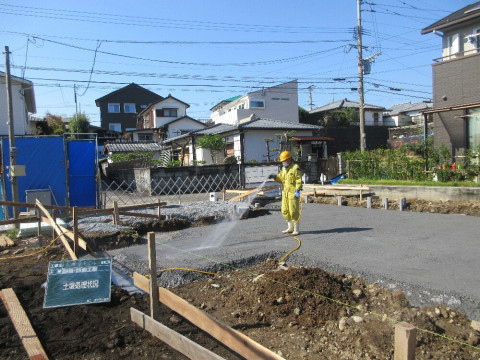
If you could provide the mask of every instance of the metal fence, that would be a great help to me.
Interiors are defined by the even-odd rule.
[[[220,197],[223,189],[241,189],[240,180],[238,174],[223,174],[221,175],[199,176],[192,176],[181,178],[169,178],[139,182],[135,181],[118,183],[114,181],[108,182],[102,181],[101,186],[101,200],[102,208],[112,208],[115,200],[119,206],[124,205],[130,205],[150,203],[160,200],[169,203],[182,203],[198,201],[206,201],[211,200],[211,196]]]

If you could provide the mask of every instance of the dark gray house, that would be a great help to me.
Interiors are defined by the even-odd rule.
[[[137,122],[137,115],[142,111],[147,108],[149,104],[163,100],[163,97],[134,83],[132,83],[124,87],[95,100],[96,106],[100,108],[101,122],[101,127],[106,130],[121,132],[136,130]]]
[[[434,33],[442,36],[442,56],[434,60],[432,67],[433,79],[433,95],[434,105],[432,110],[423,111],[427,114],[433,114],[435,146],[447,145],[452,152],[453,157],[463,155],[467,149],[475,150],[480,146],[480,2],[475,2],[451,14],[423,29],[422,34]]]

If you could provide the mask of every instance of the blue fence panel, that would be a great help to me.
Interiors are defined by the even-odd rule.
[[[69,140],[68,143],[69,169],[69,184],[70,206],[89,207],[95,207],[96,203],[96,143],[92,140]]]
[[[64,142],[62,137],[46,137],[34,138],[27,137],[25,138],[15,138],[15,146],[17,149],[16,164],[25,166],[26,176],[17,177],[18,191],[18,202],[26,202],[26,190],[39,189],[50,189],[52,193],[52,203],[61,206],[65,206],[67,197]],[[6,199],[12,202],[12,191],[10,178],[6,175],[10,172],[5,168],[10,165],[9,148],[9,138],[2,138],[5,189],[6,191]]]

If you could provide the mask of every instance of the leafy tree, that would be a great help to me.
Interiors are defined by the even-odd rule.
[[[74,115],[71,119],[69,123],[69,132],[74,134],[83,133],[88,133],[89,127],[90,125],[88,117],[82,112],[83,113],[78,113]],[[74,135],[71,137],[75,138],[76,136]]]
[[[344,109],[332,111],[324,115],[324,122],[326,126],[349,126],[355,124],[358,120],[358,114],[356,110],[352,108],[344,108]]]
[[[61,134],[65,133],[65,125],[63,121],[61,116],[54,115],[49,113],[46,114],[46,119],[48,126],[49,131],[51,131],[50,134]]]
[[[221,136],[220,134],[210,135],[211,134],[206,134],[204,135],[198,139],[197,144],[201,147],[210,150],[211,157],[212,161],[212,163],[216,163],[214,155],[218,152],[225,149],[227,145],[225,141]]]

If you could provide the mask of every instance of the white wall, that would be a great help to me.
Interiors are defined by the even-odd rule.
[[[287,83],[257,91],[248,94],[226,105],[220,109],[212,113],[210,117],[214,123],[220,123],[233,124],[237,121],[247,117],[250,115],[255,114],[261,118],[272,119],[295,123],[299,123],[298,104],[298,85],[297,81],[292,81]],[[249,108],[250,100],[263,100],[265,104],[265,108]],[[239,109],[239,104],[243,104],[244,109]]]
[[[154,127],[159,127],[164,125],[176,119],[186,116],[186,105],[174,99],[170,98],[166,98],[166,99],[156,104],[153,111],[154,121]],[[155,109],[164,109],[167,108],[173,108],[177,109],[177,117],[157,117],[155,113]]]
[[[272,131],[265,130],[267,131],[250,131],[245,133],[245,157],[244,161],[248,162],[251,160],[255,160],[259,162],[266,162],[268,158],[267,157],[267,150],[266,145],[265,138],[272,138],[281,131],[277,130],[270,130]],[[279,148],[280,146],[279,142],[275,142],[271,141],[269,145],[270,151],[270,158],[273,162],[278,155],[278,151],[272,151],[273,148]],[[297,136],[312,136],[312,131],[296,131],[294,135]]]
[[[28,123],[28,113],[25,104],[23,95],[20,93],[21,89],[21,85],[13,82],[11,87],[12,93],[13,119],[14,123],[14,135],[25,135],[31,133]],[[0,135],[9,135],[7,93],[6,88],[5,77],[2,77],[0,81]]]
[[[474,25],[470,25],[461,29],[456,29],[455,31],[445,32],[443,38],[443,42],[442,57],[446,60],[458,57],[462,57],[465,55],[470,55],[479,51],[473,51],[478,45],[479,38],[475,38],[473,42],[468,41],[468,35],[480,32],[480,21]]]

